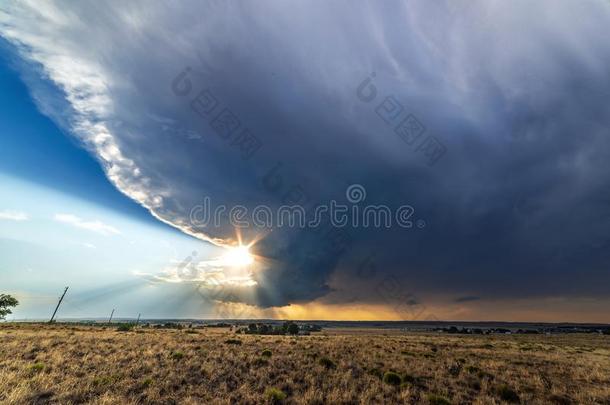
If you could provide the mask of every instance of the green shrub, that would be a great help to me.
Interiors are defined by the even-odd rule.
[[[428,394],[427,397],[428,402],[432,405],[449,405],[452,403],[445,397],[440,395],[434,394]]]
[[[271,357],[272,355],[272,351],[270,349],[266,349],[262,351],[261,355],[264,357]]]
[[[127,332],[132,330],[133,329],[135,325],[130,323],[121,323],[123,324],[119,324],[117,328],[117,331],[123,332]]]
[[[298,325],[294,323],[291,323],[288,325],[287,332],[292,335],[296,335],[299,333],[299,329]]]
[[[30,366],[30,370],[35,372],[39,372],[43,370],[45,366],[44,365],[44,364],[39,362]]]
[[[516,391],[515,391],[507,385],[505,384],[504,384],[497,387],[496,391],[499,397],[503,400],[507,402],[515,403],[519,403],[520,402],[520,398]]]
[[[400,376],[396,373],[391,371],[389,371],[384,374],[383,378],[383,382],[390,385],[398,386],[401,384],[402,380]]]
[[[286,398],[286,394],[282,391],[276,388],[267,388],[265,392],[265,398],[274,404],[280,403]]]
[[[336,364],[330,359],[326,357],[323,357],[319,359],[318,363],[327,369],[332,369],[336,368]]]
[[[117,374],[111,374],[113,375],[100,376],[96,377],[92,380],[93,385],[102,387],[111,385],[116,382],[120,380],[120,376]]]
[[[184,357],[184,353],[180,351],[170,352],[170,357],[175,360],[180,360]]]
[[[144,387],[148,387],[152,385],[153,381],[153,379],[151,378],[147,378],[142,381],[142,386]]]

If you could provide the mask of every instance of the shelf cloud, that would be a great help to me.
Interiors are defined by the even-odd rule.
[[[102,165],[109,180],[122,192],[148,209],[156,218],[196,238],[223,246],[237,243],[236,231],[229,223],[205,227],[193,220],[193,211],[207,196],[215,205],[274,208],[298,203],[308,211],[333,200],[351,207],[360,204],[413,207],[412,227],[371,228],[322,226],[309,229],[241,229],[241,236],[261,258],[254,288],[235,290],[228,300],[267,307],[315,301],[389,303],[412,308],[437,296],[464,303],[488,298],[605,297],[610,291],[610,234],[610,170],[610,43],[606,36],[610,20],[610,4],[605,1],[422,1],[354,2],[182,2],[179,6],[153,2],[13,2],[0,10],[0,33],[19,57],[16,62],[40,109],[77,138]],[[357,183],[366,193],[354,204],[345,190]],[[69,217],[72,224],[84,227],[82,219]],[[373,278],[381,288],[371,290]],[[97,227],[113,234],[115,228]]]

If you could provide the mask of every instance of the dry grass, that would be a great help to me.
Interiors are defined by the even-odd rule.
[[[105,404],[130,403],[253,403],[337,404],[368,403],[497,404],[512,400],[529,404],[610,403],[610,337],[597,335],[559,335],[462,336],[412,333],[387,333],[377,330],[342,331],[300,337],[236,335],[225,329],[206,329],[193,333],[177,330],[141,329],[125,332],[97,327],[19,324],[2,324],[0,328],[0,403],[88,403]],[[242,344],[228,343],[232,339],[238,339]],[[334,367],[328,365],[322,358],[330,359]],[[401,378],[399,386],[393,372]]]

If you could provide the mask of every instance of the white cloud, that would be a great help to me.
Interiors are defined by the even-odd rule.
[[[5,211],[0,211],[0,220],[1,220],[24,221],[29,220],[29,215],[23,212],[18,211],[4,210]]]
[[[83,219],[71,214],[55,214],[54,219],[59,222],[65,223],[79,228],[84,229],[105,235],[118,234],[122,233],[119,230],[112,226],[106,224],[98,220],[90,221],[83,220]]]

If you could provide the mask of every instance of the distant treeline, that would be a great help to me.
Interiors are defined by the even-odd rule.
[[[293,322],[284,322],[283,324],[277,325],[262,323],[251,323],[246,327],[241,327],[236,330],[236,333],[267,335],[307,335],[313,332],[318,332],[323,329],[318,325],[308,324],[299,325]]]
[[[469,328],[465,327],[459,328],[455,326],[440,328],[434,328],[433,331],[452,334],[525,334],[566,333],[595,333],[599,334],[610,335],[610,328],[589,327],[583,326],[557,326],[533,329],[529,329],[485,328]]]

